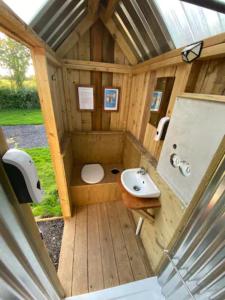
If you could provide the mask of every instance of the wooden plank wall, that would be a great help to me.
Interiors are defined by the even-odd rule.
[[[192,64],[182,64],[166,67],[162,67],[153,71],[145,72],[133,75],[131,84],[130,102],[127,125],[127,130],[130,131],[152,156],[158,161],[163,143],[164,142],[155,142],[154,137],[156,133],[156,128],[148,123],[150,116],[149,106],[151,95],[155,87],[156,81],[159,77],[175,76],[175,80],[167,112],[168,117],[172,114],[174,104],[177,96],[185,92],[189,92],[207,94],[225,95],[225,65],[224,58],[210,60],[198,61]]]
[[[130,85],[130,75],[126,74],[108,73],[103,72],[78,70],[67,68],[69,69],[64,69],[64,84],[66,93],[67,111],[67,115],[69,126],[69,131],[71,132],[75,130],[83,131],[92,130],[125,130],[127,121]],[[82,36],[79,41],[64,57],[66,59],[87,60],[88,61],[92,60],[111,63],[129,64],[121,50],[108,31],[104,26],[102,22],[98,21],[93,25],[91,29]],[[94,84],[96,88],[96,98],[97,110],[94,112],[81,112],[77,110],[77,104],[75,84]],[[120,87],[121,90],[120,99],[120,108],[119,112],[105,112],[102,110],[103,98],[103,86],[113,86]]]
[[[133,168],[142,166],[146,168],[161,192],[160,200],[161,204],[161,209],[154,209],[155,219],[154,224],[150,224],[147,220],[144,221],[141,232],[141,237],[149,260],[154,271],[158,269],[160,262],[163,257],[163,253],[162,248],[167,249],[170,242],[179,225],[184,213],[182,209],[180,200],[164,182],[160,177],[153,166],[153,164],[150,160],[148,155],[138,141],[133,138],[130,134],[127,134],[125,138],[125,143],[123,159],[123,164],[125,168]],[[136,210],[132,210],[133,215],[137,224],[140,215]]]
[[[60,144],[62,143],[64,136],[65,132],[69,131],[68,130],[68,124],[66,112],[66,105],[64,93],[63,82],[62,68],[57,68],[59,67],[53,66],[49,61],[48,64],[48,72],[50,87],[52,97],[54,113],[55,114],[56,124],[57,129],[60,140]]]
[[[72,136],[72,144],[73,156],[76,164],[92,163],[111,164],[121,163],[122,161],[123,150],[124,142],[124,133],[120,131],[109,132],[109,131],[104,132],[104,131],[95,131],[91,132],[75,132]]]

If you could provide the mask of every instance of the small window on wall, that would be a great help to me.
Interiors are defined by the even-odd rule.
[[[178,0],[171,0],[167,1],[163,0],[154,0],[159,11],[163,19],[172,38],[176,48],[179,48],[206,38],[220,33],[225,32],[225,14],[219,13],[215,11],[195,5]]]

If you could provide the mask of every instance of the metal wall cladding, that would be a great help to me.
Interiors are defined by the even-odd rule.
[[[192,214],[190,218],[183,234],[183,239],[179,240],[170,254],[166,265],[160,274],[158,280],[162,288],[162,292],[166,299],[171,300],[199,299],[204,300],[208,299],[219,300],[225,299],[225,155],[201,198],[199,203]]]

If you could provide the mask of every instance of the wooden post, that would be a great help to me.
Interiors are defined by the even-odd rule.
[[[54,167],[56,179],[59,195],[62,211],[64,217],[71,217],[71,208],[70,204],[68,184],[66,180],[66,176],[63,162],[60,150],[60,143],[57,129],[56,122],[53,105],[53,100],[51,96],[50,86],[48,77],[46,57],[45,49],[41,48],[33,48],[32,53],[33,60],[36,74],[36,78],[38,87],[38,91],[42,110],[45,122],[48,140],[51,152],[52,159]]]

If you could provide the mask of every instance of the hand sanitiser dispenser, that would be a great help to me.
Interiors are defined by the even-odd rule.
[[[41,201],[44,194],[43,190],[41,188],[40,182],[37,173],[36,168],[32,159],[27,153],[21,150],[15,149],[11,149],[6,152],[2,158],[4,167],[16,195],[20,203],[27,203],[34,202],[38,203]]]
[[[160,119],[157,129],[156,134],[154,138],[155,141],[163,140],[165,137],[166,133],[169,123],[170,118],[168,117],[164,117]]]

